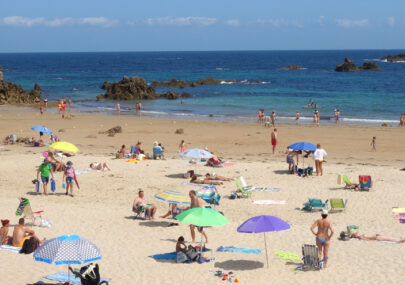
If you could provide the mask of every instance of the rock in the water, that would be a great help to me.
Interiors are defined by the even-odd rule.
[[[340,64],[335,67],[335,71],[342,72],[357,71],[357,69],[355,65],[349,58],[345,58],[345,59],[344,63]]]
[[[303,67],[299,65],[290,65],[282,67],[279,69],[292,70],[298,70],[303,69]]]
[[[364,64],[357,69],[361,70],[366,70],[381,71],[382,69],[374,63],[372,62],[364,62],[366,63],[362,63]]]
[[[399,54],[395,56],[391,56],[391,55],[381,58],[381,60],[386,60],[388,62],[405,62],[405,54]]]
[[[0,104],[5,104],[28,103],[33,103],[35,98],[36,97],[40,98],[41,94],[41,89],[37,83],[33,90],[28,93],[19,85],[15,84],[11,82],[3,81],[0,80]]]

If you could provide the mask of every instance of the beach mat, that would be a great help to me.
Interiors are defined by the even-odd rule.
[[[155,259],[156,260],[176,260],[177,256],[177,254],[174,250],[174,252],[172,252],[161,254],[157,254],[149,256],[150,257]],[[211,250],[207,248],[205,248],[201,251],[206,252]]]
[[[237,163],[231,162],[225,162],[220,164],[223,166],[233,166]]]
[[[256,200],[252,202],[253,204],[258,205],[285,205],[286,203],[286,201],[284,200]]]
[[[274,254],[280,259],[290,261],[301,261],[301,258],[296,254],[288,252],[282,251],[275,251]]]
[[[18,253],[21,249],[21,247],[16,247],[9,245],[1,245],[0,248],[0,250],[6,250],[16,252]]]
[[[280,188],[273,188],[269,187],[265,188],[260,188],[254,187],[250,190],[255,191],[271,192],[276,192],[280,191]]]
[[[84,174],[89,173],[89,170],[75,170],[76,175]]]
[[[392,211],[395,215],[396,214],[405,213],[405,208],[393,208]]]
[[[221,246],[217,248],[217,252],[234,252],[238,253],[255,254],[261,254],[262,250],[260,249],[243,248],[231,246]]]
[[[189,161],[184,161],[184,163],[192,165],[198,164],[197,165],[205,164],[208,162],[204,161],[193,161],[195,162]]]
[[[68,273],[66,272],[59,272],[57,273],[45,276],[44,278],[48,279],[49,280],[63,282],[67,282],[68,280]],[[70,276],[70,283],[81,285],[81,281],[80,278],[75,277],[73,273],[71,273]],[[108,278],[102,278],[101,277],[100,282],[105,281],[109,282],[112,279]]]
[[[182,182],[182,185],[193,186],[206,186],[209,184],[200,184],[188,182],[184,182],[183,184]]]

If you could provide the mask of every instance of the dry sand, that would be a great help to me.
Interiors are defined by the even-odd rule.
[[[107,162],[112,170],[108,172],[93,171],[78,176],[82,190],[75,190],[75,198],[65,196],[61,188],[62,174],[56,173],[57,193],[48,196],[36,195],[31,180],[35,178],[35,169],[42,160],[41,152],[47,149],[18,145],[6,146],[0,150],[0,217],[10,219],[13,226],[19,220],[14,214],[18,204],[17,196],[29,197],[34,210],[45,210],[44,217],[52,223],[52,228],[33,227],[39,237],[51,238],[65,234],[78,234],[90,240],[100,247],[103,257],[99,262],[102,276],[112,278],[112,284],[221,284],[220,278],[213,276],[210,270],[233,271],[243,284],[340,284],[344,283],[359,284],[399,283],[405,281],[403,259],[405,255],[405,244],[390,244],[381,242],[339,241],[336,237],[350,224],[358,225],[363,233],[375,233],[405,237],[405,225],[392,218],[391,209],[395,206],[405,207],[405,172],[398,169],[405,167],[405,129],[376,127],[326,126],[321,127],[284,125],[277,126],[279,133],[279,145],[275,156],[271,155],[270,130],[257,124],[108,116],[91,116],[79,113],[71,119],[61,120],[56,114],[45,114],[42,119],[37,113],[25,112],[22,108],[0,113],[0,137],[14,133],[20,136],[37,136],[29,127],[41,123],[55,131],[65,130],[56,134],[79,147],[82,152],[71,158],[76,170],[85,170],[92,161]],[[244,176],[247,182],[256,186],[282,188],[278,193],[254,192],[253,200],[287,200],[285,205],[254,206],[250,199],[229,200],[228,196],[236,187],[232,181],[218,187],[222,197],[219,208],[231,222],[227,226],[206,229],[209,239],[208,247],[215,250],[205,256],[219,258],[206,264],[181,264],[153,260],[149,255],[174,251],[176,239],[181,235],[191,241],[188,225],[166,227],[173,220],[160,218],[155,221],[134,220],[131,206],[139,188],[145,189],[147,200],[157,205],[159,216],[169,209],[166,203],[152,196],[163,189],[173,189],[186,193],[195,187],[181,185],[185,181],[179,175],[193,168],[177,157],[178,145],[181,139],[185,140],[188,148],[207,148],[217,151],[225,160],[235,162],[234,166],[220,168],[198,167],[198,173],[215,172],[219,175],[231,177]],[[302,244],[315,244],[315,239],[308,227],[319,217],[319,213],[304,213],[298,210],[309,197],[349,199],[346,212],[330,214],[335,231],[330,250],[329,267],[321,272],[292,272],[297,266],[275,258],[274,250],[283,250],[301,255]],[[0,251],[0,284],[23,284],[47,281],[41,277],[67,268],[34,261],[32,257],[8,251]],[[308,141],[322,144],[328,153],[323,177],[302,178],[286,174],[285,146],[296,141]],[[266,234],[270,267],[266,269],[265,254],[255,255],[215,252],[216,248],[222,245],[264,249],[263,235],[237,233],[236,229],[245,219],[262,214],[279,216],[291,225],[290,231]],[[137,164],[114,159],[114,154],[121,144],[134,145],[141,140],[146,151],[151,153],[153,141],[162,142],[166,149],[166,160],[144,161]],[[344,173],[355,179],[360,173],[373,176],[374,190],[369,192],[350,191],[337,184],[337,173]],[[116,125],[122,126],[124,132],[113,137],[98,133]],[[370,144],[372,136],[377,136],[377,152],[372,154]],[[174,134],[177,128],[184,128],[184,135]]]

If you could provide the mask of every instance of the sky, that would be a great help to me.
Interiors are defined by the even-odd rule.
[[[146,1],[130,0],[34,0],[0,0],[0,52],[117,51],[189,51],[212,50],[306,50],[329,49],[403,49],[405,45],[405,1],[401,0],[232,0],[150,0]]]

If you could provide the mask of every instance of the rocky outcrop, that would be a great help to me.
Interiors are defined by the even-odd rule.
[[[154,87],[172,87],[179,88],[192,87],[196,87],[200,85],[212,85],[227,84],[234,83],[253,84],[257,84],[264,83],[260,80],[253,81],[249,81],[243,80],[245,81],[235,80],[225,80],[210,78],[211,77],[204,79],[199,79],[195,81],[191,81],[179,80],[175,78],[174,78],[169,81],[158,81],[154,80],[152,83],[153,88]]]
[[[41,94],[41,90],[40,86],[36,83],[33,90],[28,93],[19,85],[15,84],[11,82],[4,81],[0,81],[0,104],[5,104],[28,103],[33,103],[36,97],[40,98]]]
[[[118,100],[149,100],[161,98],[173,99],[177,99],[181,97],[189,97],[194,96],[188,93],[183,93],[179,94],[175,92],[171,91],[164,93],[156,93],[155,88],[147,85],[145,79],[137,76],[133,77],[124,76],[123,79],[118,82],[104,82],[102,89],[106,90],[105,94],[101,94],[96,98],[99,100],[103,99]]]
[[[358,68],[356,66],[349,58],[345,58],[345,59],[344,63],[340,64],[335,67],[335,71],[340,72],[346,72],[359,71],[368,70],[379,71],[382,69],[374,63],[372,62],[367,62],[363,63],[363,65]]]
[[[391,55],[381,58],[381,60],[386,60],[388,62],[405,62],[405,54],[399,54],[395,56],[391,56]]]
[[[279,69],[290,70],[298,70],[303,69],[303,67],[299,65],[290,65],[282,67]]]
[[[3,66],[0,65],[0,71],[5,69],[3,67]]]

